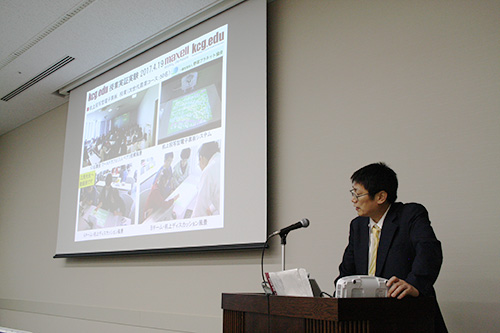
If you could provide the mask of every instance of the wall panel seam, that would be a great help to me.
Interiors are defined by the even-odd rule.
[[[83,320],[116,324],[148,328],[172,330],[177,330],[197,332],[208,327],[217,327],[221,325],[222,319],[222,311],[220,316],[210,316],[174,313],[135,310],[76,305],[24,300],[19,300],[0,298],[0,309],[21,312],[26,312],[30,313]]]

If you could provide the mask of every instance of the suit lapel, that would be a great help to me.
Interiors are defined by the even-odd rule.
[[[387,258],[388,252],[391,246],[394,236],[396,232],[399,227],[397,223],[397,204],[393,204],[390,209],[384,221],[379,244],[377,255],[376,276],[380,276],[385,264]]]
[[[360,224],[361,228],[360,233],[360,253],[362,254],[360,257],[360,265],[362,273],[360,274],[364,275],[368,275],[368,271],[369,241],[369,233],[370,235],[369,225],[370,221],[369,218],[364,218],[362,223]]]

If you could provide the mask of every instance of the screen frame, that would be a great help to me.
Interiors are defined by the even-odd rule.
[[[54,258],[86,257],[91,256],[128,255],[160,253],[196,252],[229,250],[254,249],[262,248],[265,243],[267,231],[267,208],[264,208],[264,231],[257,241],[253,242],[231,243],[206,244],[199,246],[173,247],[165,247],[122,249],[109,251],[105,250],[91,251],[82,250],[70,251],[61,250],[59,246],[59,239],[60,235],[58,235],[58,244]],[[74,115],[70,114],[72,109],[74,100],[70,99],[70,110],[68,117],[65,151],[65,157],[63,171],[63,183],[61,193],[61,206],[63,206],[63,200],[73,200],[68,197],[68,192],[64,190],[64,180],[75,176],[74,173],[74,165],[70,166],[76,162],[71,161],[71,156],[77,156],[74,152],[69,154],[70,161],[66,158],[67,152],[78,142],[80,148],[82,145],[82,136],[78,137],[75,133],[80,133],[84,130],[75,128],[72,117],[83,117],[83,115]],[[265,123],[263,127],[259,128],[260,133],[259,137],[264,136],[260,139],[264,144],[264,157],[260,165],[255,167],[261,168],[265,185],[263,191],[259,194],[264,197],[259,199],[259,203],[267,206],[267,116],[263,119]],[[263,29],[264,33],[260,32],[260,36],[264,36],[264,46],[266,42],[265,37],[265,2],[256,0],[254,1],[246,1],[222,13],[217,15],[218,16],[241,6],[246,5],[259,6],[264,7],[264,18],[259,21],[264,24]],[[261,102],[264,107],[264,115],[267,114],[267,103],[266,99],[267,91],[266,75],[264,74],[263,83],[264,98]],[[61,233],[61,225],[64,221],[63,207],[60,207],[59,233]],[[151,51],[153,51],[149,58],[153,58],[156,56],[154,51],[159,46],[155,46],[146,52],[139,55],[139,57]],[[127,61],[119,72],[125,73],[130,69]],[[264,73],[266,72],[266,58],[264,53],[264,58],[262,61],[264,65]],[[185,31],[189,31],[201,25],[198,24]],[[115,70],[120,67],[115,67],[112,71],[105,72],[103,76]],[[72,199],[77,200],[75,194]],[[99,76],[97,82],[102,79]]]

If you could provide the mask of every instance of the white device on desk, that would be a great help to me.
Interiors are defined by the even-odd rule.
[[[337,281],[335,297],[338,298],[352,298],[375,297],[387,297],[388,288],[386,285],[387,279],[373,276],[363,275],[357,275],[353,276],[349,276],[341,278]]]

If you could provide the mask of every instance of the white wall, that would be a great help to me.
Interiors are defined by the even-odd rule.
[[[500,282],[498,193],[500,186],[500,20],[500,1],[305,1],[277,0],[269,3],[269,58],[269,231],[274,230],[307,217],[311,220],[311,227],[289,234],[287,248],[287,268],[305,267],[329,293],[347,240],[348,224],[355,214],[350,204],[349,177],[355,169],[372,162],[384,161],[394,168],[400,179],[399,200],[420,202],[428,208],[434,228],[443,245],[444,263],[436,287],[443,314],[451,332],[492,331],[500,324]],[[51,259],[55,251],[64,134],[67,106],[62,106],[0,138],[0,325],[41,333],[65,332],[69,326],[73,332],[221,332],[220,293],[225,292],[260,291],[260,251],[164,255],[141,257],[77,259]],[[279,239],[274,239],[265,259],[266,270],[279,270],[281,263]]]

